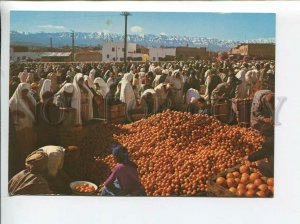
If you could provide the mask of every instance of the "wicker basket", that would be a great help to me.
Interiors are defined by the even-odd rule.
[[[213,175],[208,181],[208,187],[207,194],[208,196],[221,197],[235,197],[237,196],[228,190],[228,189],[221,186],[216,183],[216,179],[219,177],[224,177],[228,174],[226,173],[233,172],[239,170],[240,165],[238,165],[236,166],[228,169],[216,175]]]

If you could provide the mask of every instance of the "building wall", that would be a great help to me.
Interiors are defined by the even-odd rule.
[[[45,56],[47,57],[42,57],[41,60],[43,62],[71,62],[72,60],[72,56],[70,55],[71,56],[57,57],[53,56],[49,57]]]
[[[131,61],[129,60],[136,61],[147,61],[142,59],[145,58],[145,55],[141,53],[128,53],[127,56],[128,60]],[[120,59],[123,60],[124,56]]]
[[[232,49],[231,49],[230,53],[233,54],[239,54],[243,56],[248,56],[255,57],[258,59],[275,59],[275,45],[273,44],[244,44]]]
[[[79,53],[75,53],[75,61],[83,61],[81,62],[88,61],[101,61],[102,59],[100,52],[81,52]]]
[[[124,43],[117,43],[111,42],[107,42],[103,44],[102,53],[102,61],[106,62],[119,61],[124,60]],[[128,58],[130,53],[135,53],[136,51],[136,44],[134,43],[127,43],[127,56]]]
[[[248,52],[249,55],[258,59],[275,59],[275,45],[271,44],[263,44],[259,45],[249,45]]]
[[[176,48],[155,48],[151,47],[153,48],[149,48],[149,60],[152,61],[159,61],[160,58],[163,58],[161,59],[168,57],[166,56],[171,56],[175,57],[176,55]]]
[[[24,61],[28,59],[33,59],[33,60],[42,58],[41,57],[41,52],[18,52],[10,51],[10,60],[12,61],[16,61],[21,60],[19,61]]]
[[[176,58],[180,60],[186,60],[191,58],[198,59],[208,59],[209,56],[207,50],[206,52],[206,48],[199,48],[181,47],[177,47],[176,50]]]

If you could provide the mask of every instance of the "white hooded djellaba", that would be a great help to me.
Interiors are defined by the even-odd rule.
[[[107,84],[102,78],[98,77],[94,80],[94,84],[96,85],[96,84],[99,86],[96,86],[96,91],[97,93],[102,95],[104,99],[106,95],[109,91]]]
[[[32,95],[30,93],[30,89],[31,87],[29,83],[20,83],[17,88],[13,95],[9,101],[9,106],[10,110],[13,114],[15,112],[20,112],[25,116],[13,116],[13,119],[15,127],[17,131],[26,128],[32,128],[35,121],[35,117],[34,112],[32,112],[26,102],[23,100],[22,95],[22,91],[24,90],[28,90],[27,96],[35,108],[36,104],[36,102]]]
[[[35,117],[36,101],[30,93],[30,83],[20,83],[14,93],[9,102],[10,113],[12,117],[13,122],[16,132],[16,143],[18,147],[18,158],[23,161],[23,160],[34,148],[36,141],[36,134],[33,127],[35,122]],[[29,101],[28,103],[23,99],[22,94],[24,90],[28,90],[27,97]],[[34,108],[30,109],[29,102],[30,102]]]
[[[81,124],[92,119],[93,117],[93,107],[92,102],[93,94],[89,88],[88,88],[84,82],[84,78],[82,73],[77,73],[75,76],[73,81],[74,91],[71,104],[72,108],[76,108],[76,113],[75,124]],[[80,79],[82,79],[82,84],[78,84]]]
[[[40,93],[40,98],[41,102],[43,102],[43,98],[42,97],[45,92],[51,91],[51,80],[49,79],[45,79],[42,86],[39,95]]]
[[[121,81],[121,82],[120,101],[127,104],[127,111],[131,111],[131,110],[135,109],[136,105],[136,100],[134,91],[131,83],[133,79],[133,75],[130,73],[126,73]]]

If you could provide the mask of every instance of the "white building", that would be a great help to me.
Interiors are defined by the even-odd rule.
[[[43,52],[14,52],[11,48],[10,53],[10,60],[13,61],[25,61],[29,59],[32,60],[40,59]]]
[[[176,48],[167,48],[157,47],[159,48],[150,47],[149,50],[149,60],[152,61],[159,61],[159,58],[165,58],[166,56],[170,56],[175,57],[176,55]]]
[[[102,52],[102,61],[107,62],[119,61],[123,61],[124,59],[124,43],[105,42],[103,45]],[[137,44],[133,43],[127,43],[127,58],[142,58],[142,54],[140,53],[136,53],[137,49]]]

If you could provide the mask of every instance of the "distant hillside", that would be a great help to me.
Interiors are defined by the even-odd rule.
[[[171,46],[175,47],[180,46],[201,47],[206,47],[212,51],[226,51],[240,43],[241,42],[229,40],[221,40],[213,38],[199,37],[176,36],[172,35],[161,35],[151,34],[141,35],[135,34],[133,35],[128,35],[128,42],[133,42],[145,46],[151,46],[155,47],[160,46]],[[11,44],[20,44],[28,46],[49,46],[51,36],[53,41],[53,46],[58,47],[67,45],[71,45],[71,37],[70,33],[66,32],[47,33],[43,32],[35,33],[27,33],[23,32],[11,31],[10,35],[11,39]],[[102,45],[106,41],[123,42],[123,35],[119,34],[108,33],[98,32],[89,33],[85,32],[76,32],[75,35],[75,45],[80,46],[91,46]],[[276,42],[274,38],[270,38],[266,39],[261,39],[245,41],[243,42],[256,43],[272,43]]]

